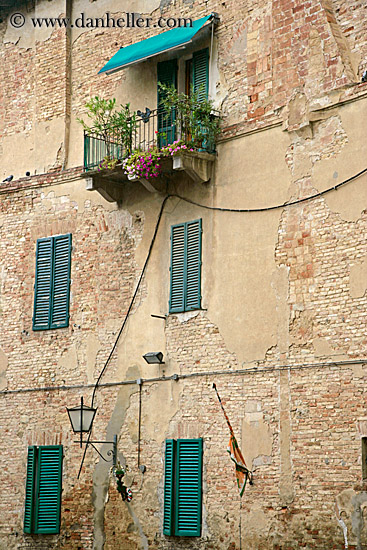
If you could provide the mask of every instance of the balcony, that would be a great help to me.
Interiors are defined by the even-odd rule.
[[[129,120],[128,124],[123,128],[116,126],[97,133],[84,131],[84,176],[87,190],[97,190],[107,200],[111,202],[122,200],[124,183],[131,181],[140,181],[149,192],[159,191],[162,186],[162,176],[173,176],[180,172],[185,172],[194,183],[207,182],[210,178],[215,155],[215,141],[218,134],[219,113],[213,111],[209,118],[200,117],[200,105],[197,110],[181,115],[175,108],[169,113],[159,109],[151,110],[146,108],[145,112],[137,111]],[[159,175],[145,175],[141,173],[128,173],[126,166],[128,159],[148,157],[152,154],[155,158],[159,157]]]

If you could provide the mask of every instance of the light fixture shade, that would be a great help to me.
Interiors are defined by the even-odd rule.
[[[86,406],[81,403],[81,405],[77,407],[71,408],[67,408],[67,410],[72,427],[75,433],[88,432],[91,430],[93,422],[97,409]]]
[[[143,357],[148,364],[164,364],[163,359],[163,353],[161,352],[149,352],[144,355],[143,356]]]

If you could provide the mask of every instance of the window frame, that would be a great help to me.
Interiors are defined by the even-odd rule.
[[[202,253],[202,235],[203,231],[202,222],[202,218],[194,220],[172,225],[170,238],[171,242],[170,261],[170,284],[169,313],[179,313],[197,310],[201,309],[202,294],[201,289]],[[196,260],[197,262],[196,269],[194,264],[195,258],[190,260],[190,256],[192,249],[190,252],[190,233],[189,228],[198,224],[198,229],[197,244],[198,252]],[[175,294],[181,290],[178,287],[177,277],[180,275],[178,267],[175,267],[177,260],[179,261],[183,253],[182,278],[182,293],[180,305],[175,304],[176,300]],[[183,228],[184,234],[183,252],[178,249],[179,245],[175,246],[175,231],[180,228]],[[197,280],[196,291],[197,295],[195,299],[195,292],[192,288],[192,282],[189,286],[189,280],[196,276],[192,269],[195,269]]]
[[[62,485],[63,445],[46,445],[44,446],[32,446],[28,447],[25,501],[24,510],[24,533],[29,534],[60,534],[61,507]]]
[[[362,473],[362,481],[367,481],[367,436],[362,436],[361,439],[361,453]]]
[[[167,536],[192,537],[200,537],[202,525],[202,484],[203,462],[203,438],[195,439],[167,439],[165,443],[165,468],[163,534]],[[192,498],[187,499],[189,490],[193,491]],[[193,471],[193,464],[196,465],[196,471]],[[192,489],[190,485],[190,475],[192,482]]]
[[[36,258],[34,292],[32,327],[32,331],[40,331],[61,328],[65,328],[69,326],[70,293],[71,273],[71,265],[72,233],[58,235],[37,239],[36,250]],[[55,314],[60,315],[60,303],[55,302],[56,289],[59,284],[59,291],[63,289],[65,295],[61,309],[62,315],[62,319],[55,322]],[[47,244],[49,244],[49,253],[47,258]],[[47,322],[45,312],[48,307]],[[60,247],[66,246],[66,252]]]

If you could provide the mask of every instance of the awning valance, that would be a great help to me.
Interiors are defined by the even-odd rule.
[[[114,72],[125,67],[142,61],[157,55],[177,48],[181,48],[191,42],[194,37],[215,14],[211,14],[192,22],[192,26],[182,27],[176,28],[151,37],[144,40],[120,49],[106,64],[98,73],[107,73]]]

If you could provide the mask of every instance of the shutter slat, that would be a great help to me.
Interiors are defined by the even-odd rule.
[[[37,240],[36,259],[35,290],[34,297],[33,330],[40,330],[48,328],[49,322],[50,303],[52,279],[52,238],[51,238]]]
[[[174,503],[173,499],[174,485],[174,476],[175,458],[176,440],[166,440],[165,453],[165,473],[164,496],[164,509],[163,532],[164,534],[169,536],[174,534],[173,531]]]
[[[170,312],[180,312],[184,311],[184,285],[185,263],[185,224],[180,224],[171,228],[171,270],[170,293],[170,306],[169,308]]]
[[[172,226],[171,231],[171,274],[170,297],[169,309],[170,313],[189,311],[201,308],[201,242],[202,226],[201,219]]]
[[[201,101],[208,98],[209,66],[209,52],[208,48],[195,52],[193,55],[193,83],[194,91],[198,93],[198,97],[199,101]]]
[[[199,309],[201,306],[201,297],[200,293],[201,281],[201,219],[193,222],[187,222],[187,264],[186,271],[187,275],[186,290],[186,295],[185,310],[189,311],[195,309]]]
[[[69,322],[69,302],[70,280],[70,270],[71,234],[60,236],[54,237],[54,265],[53,288],[51,315],[51,328],[56,328],[67,327]]]
[[[26,487],[25,503],[24,522],[24,533],[32,533],[33,521],[33,506],[35,487],[34,488],[35,479],[35,475],[36,457],[37,449],[34,445],[28,448],[27,468]]]
[[[176,125],[175,121],[176,117],[176,112],[173,108],[169,114],[162,108],[162,102],[165,96],[165,95],[158,85],[158,95],[157,99],[158,115],[158,132],[167,134],[165,137],[161,136],[159,137],[158,142],[159,147],[173,143],[176,136]],[[177,87],[177,59],[157,63],[157,82],[169,86]]]
[[[71,251],[71,234],[70,234],[41,239],[37,240],[35,294],[33,324],[33,330],[44,330],[52,328],[59,328],[68,326],[69,320],[70,271]]]
[[[177,441],[176,476],[176,511],[175,532],[176,536],[201,536],[202,482],[202,439],[187,440],[182,439]]]
[[[38,474],[37,487],[36,518],[35,533],[54,534],[59,533],[60,527],[61,494],[62,472],[62,459],[63,457],[62,446],[44,446],[39,448]]]

